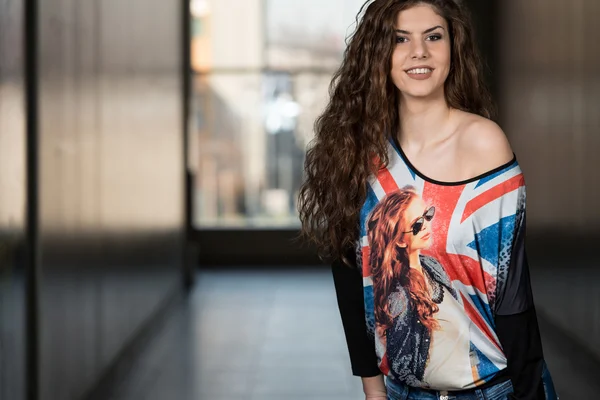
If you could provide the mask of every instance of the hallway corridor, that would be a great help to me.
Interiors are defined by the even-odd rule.
[[[93,400],[363,400],[360,378],[352,377],[329,269],[309,269],[304,270],[223,271],[213,270],[200,272],[193,292],[172,311],[142,350],[115,382],[94,395]],[[581,357],[571,355],[572,350],[541,319],[546,357],[562,400],[594,399],[600,391],[597,366],[583,362]]]

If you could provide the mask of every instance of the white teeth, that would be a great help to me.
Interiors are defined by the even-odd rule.
[[[407,73],[414,74],[425,74],[431,72],[432,70],[428,68],[415,68],[417,69],[412,69],[408,71],[407,72]]]

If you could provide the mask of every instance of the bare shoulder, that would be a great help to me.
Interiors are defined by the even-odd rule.
[[[479,172],[483,172],[488,171],[503,165],[511,161],[514,155],[510,144],[505,134],[499,125],[492,121],[484,117],[470,113],[462,112],[462,115],[459,116],[460,120],[458,132],[458,150],[462,156],[472,160]]]

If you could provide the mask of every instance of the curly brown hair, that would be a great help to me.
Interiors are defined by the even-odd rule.
[[[426,285],[424,275],[410,266],[407,249],[397,245],[405,234],[402,228],[405,210],[418,195],[413,187],[405,187],[389,194],[374,207],[367,221],[367,233],[370,246],[369,259],[365,260],[371,267],[373,279],[374,310],[379,332],[382,337],[387,328],[392,326],[394,317],[391,313],[388,297],[395,289],[395,284],[399,283],[406,288],[411,304],[416,311],[419,319],[424,326],[431,331],[438,328],[438,324],[433,314],[440,310],[432,299]]]
[[[358,216],[366,196],[368,176],[388,165],[387,141],[399,131],[399,93],[390,76],[392,54],[396,44],[395,21],[399,12],[419,4],[429,4],[447,21],[451,40],[451,67],[444,85],[445,98],[449,107],[492,118],[493,110],[492,101],[482,76],[482,64],[473,37],[473,29],[467,10],[456,0],[374,0],[363,5],[356,18],[357,26],[348,42],[341,65],[334,75],[329,88],[330,100],[324,111],[315,122],[315,136],[308,146],[305,161],[305,179],[299,191],[298,210],[302,226],[300,236],[316,244],[320,259],[340,259],[348,265],[352,265],[345,253],[358,240],[359,226]]]

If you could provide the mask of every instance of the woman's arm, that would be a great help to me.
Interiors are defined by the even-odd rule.
[[[362,277],[359,269],[345,265],[341,260],[336,260],[331,265],[337,300],[350,358],[353,375],[363,377],[373,377],[381,374],[377,362],[375,350],[374,338],[369,335],[367,331],[365,315]],[[349,260],[354,261],[355,257],[348,251]]]
[[[374,338],[368,334],[366,325],[363,290],[363,283],[360,271],[356,266],[350,267],[346,265],[340,260],[336,260],[331,265],[337,300],[350,358],[353,375],[361,377],[365,394],[367,399],[379,400],[379,398],[385,399],[386,394],[383,376],[378,366],[375,350]],[[345,255],[355,264],[355,254],[351,250]]]
[[[546,400],[542,379],[543,355],[535,308],[532,307],[525,312],[509,316],[500,315],[496,316],[497,333],[503,347],[508,363],[507,369],[513,383],[514,391],[510,398],[514,400]]]
[[[366,400],[387,400],[387,392],[385,386],[383,375],[380,374],[374,377],[362,377],[363,390],[366,396]]]
[[[498,283],[498,296],[496,304],[496,331],[507,359],[507,368],[514,387],[513,400],[545,400],[545,395],[542,380],[542,371],[544,358],[531,287],[528,263],[525,248],[525,187],[523,181],[518,193],[519,194],[516,206],[515,230],[511,248],[510,261],[506,274]]]

